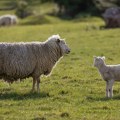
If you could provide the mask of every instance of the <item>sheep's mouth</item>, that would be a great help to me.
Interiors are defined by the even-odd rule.
[[[67,49],[66,54],[69,54],[70,52],[70,50],[68,50]]]

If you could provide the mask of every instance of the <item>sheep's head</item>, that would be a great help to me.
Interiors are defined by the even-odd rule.
[[[93,65],[96,67],[100,67],[101,65],[105,64],[104,59],[105,61],[105,57],[98,57],[94,56],[94,61]]]
[[[62,40],[59,35],[52,35],[52,36],[48,38],[48,42],[52,45],[55,46],[59,46],[61,50],[62,54],[62,55],[70,53],[70,49],[63,38]]]

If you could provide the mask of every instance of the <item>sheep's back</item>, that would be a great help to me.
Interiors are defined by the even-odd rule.
[[[4,74],[5,76],[12,77],[15,79],[22,78],[29,76],[34,71],[36,63],[36,59],[33,50],[32,52],[32,48],[31,45],[21,44],[0,44],[0,50],[1,56],[0,58],[2,58],[0,62],[0,63],[4,63],[1,65],[0,66],[2,68],[1,72],[2,70],[1,74]]]

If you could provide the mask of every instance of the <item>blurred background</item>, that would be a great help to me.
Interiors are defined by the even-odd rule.
[[[19,24],[23,25],[38,24],[43,24],[47,23],[56,22],[57,20],[53,18],[58,18],[68,20],[78,19],[79,20],[84,18],[88,18],[92,16],[102,17],[102,15],[106,9],[112,7],[116,7],[120,6],[120,0],[0,0],[0,15],[11,14],[15,14],[20,20]]]
[[[41,78],[41,89],[40,94],[30,92],[32,84],[32,79],[28,78],[21,83],[17,82],[8,87],[6,83],[0,80],[0,120],[120,120],[120,85],[117,83],[114,87],[114,97],[110,99],[105,98],[105,81],[102,80],[96,68],[93,67],[93,56],[106,56],[106,64],[120,64],[120,29],[106,29],[105,27],[113,28],[116,27],[120,27],[120,0],[0,0],[0,42],[23,42],[40,41],[44,41],[50,36],[56,34],[60,34],[61,38],[66,38],[66,42],[71,49],[71,54],[63,57],[57,65],[50,76]],[[13,27],[13,25],[17,25]],[[5,27],[10,26],[12,27]]]

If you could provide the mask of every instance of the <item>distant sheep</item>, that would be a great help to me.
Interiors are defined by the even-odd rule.
[[[113,95],[113,88],[112,88],[115,80],[116,81],[120,81],[120,64],[116,65],[106,65],[104,59],[105,61],[105,57],[94,57],[94,66],[97,67],[97,68],[99,71],[102,77],[106,82],[106,97],[112,97]]]
[[[67,45],[63,39],[61,39],[59,35],[53,35],[47,39],[45,42],[37,42],[19,43],[0,43],[0,79],[2,79],[10,83],[11,83],[19,79],[21,79],[20,80],[28,77],[32,77],[33,79],[33,84],[32,91],[34,91],[36,82],[37,82],[37,90],[39,93],[39,89],[40,77],[42,74],[46,75],[50,74],[51,71],[53,67],[56,63],[64,54],[68,54],[70,51],[69,47]]]
[[[0,16],[0,26],[9,26],[16,25],[18,22],[17,16],[13,15],[2,15],[4,16]]]

